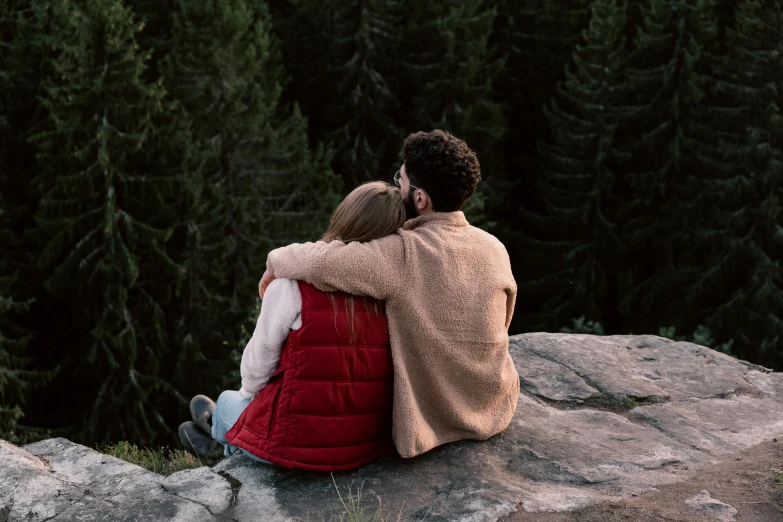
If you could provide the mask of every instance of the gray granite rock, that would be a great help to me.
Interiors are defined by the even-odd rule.
[[[359,489],[366,511],[378,507],[378,498],[388,519],[440,521],[496,521],[515,511],[569,511],[602,501],[616,501],[652,490],[659,485],[680,482],[722,458],[776,437],[783,437],[783,376],[700,346],[649,336],[597,336],[537,333],[513,336],[510,347],[523,386],[516,413],[507,431],[485,442],[467,441],[444,445],[412,460],[390,455],[353,472],[334,475],[291,471],[260,464],[238,453],[210,469],[189,470],[164,478],[58,438],[21,448],[0,445],[0,510],[10,506],[11,520],[47,520],[87,520],[100,513],[98,520],[210,520],[263,521],[326,520],[343,510],[335,487],[345,499],[350,487],[354,497]],[[715,503],[700,497],[704,505]]]
[[[514,359],[522,388],[535,395],[555,401],[570,401],[580,403],[587,399],[599,395],[599,391],[589,385],[575,372],[562,364],[545,358],[539,357],[529,348],[524,345],[515,343],[510,345],[511,354]]]
[[[602,336],[535,333],[512,337],[512,352],[522,357],[516,359],[518,368],[527,364],[528,359],[543,359],[557,363],[578,375],[584,383],[597,389],[603,394],[625,396],[643,399],[686,399],[705,398],[724,395],[749,386],[743,377],[753,366],[711,349],[690,343],[676,342],[654,336]],[[531,382],[540,385],[558,380],[559,376],[543,375]]]
[[[205,507],[210,513],[223,513],[228,509],[233,499],[233,493],[230,482],[208,467],[201,467],[196,469],[177,472],[165,478],[161,483],[164,490],[201,505]]]
[[[137,466],[57,437],[29,445],[22,449],[0,441],[0,509],[7,508],[7,521],[44,522],[74,522],[98,520],[107,522],[156,521],[168,521],[187,522],[216,520],[203,505],[176,494],[168,492],[163,488],[164,477],[147,471]],[[220,484],[212,483],[219,490]]]
[[[706,490],[702,490],[696,495],[685,500],[686,505],[694,512],[706,517],[717,522],[731,522],[738,513],[737,509],[732,506],[711,497],[710,493]]]
[[[7,510],[8,520],[25,520],[40,521],[47,520],[65,511],[75,503],[82,502],[89,502],[91,499],[83,489],[61,480],[51,474],[48,464],[43,460],[17,447],[3,441],[0,445],[0,505]]]

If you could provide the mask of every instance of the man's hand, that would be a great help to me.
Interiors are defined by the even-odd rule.
[[[271,272],[269,268],[267,268],[259,282],[259,296],[263,299],[266,290],[269,285],[272,281],[276,279],[276,276]]]

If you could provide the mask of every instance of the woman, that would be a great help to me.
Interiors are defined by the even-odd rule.
[[[382,303],[341,293],[325,293],[306,283],[279,278],[269,285],[253,337],[244,350],[240,368],[242,386],[239,391],[223,391],[215,405],[208,397],[196,396],[190,403],[194,421],[181,424],[179,433],[185,447],[196,454],[205,455],[223,443],[226,457],[240,449],[258,460],[292,468],[325,471],[339,471],[356,468],[391,450],[391,412],[392,368],[387,325]],[[323,241],[366,242],[397,232],[405,220],[405,209],[399,190],[381,182],[370,182],[353,190],[335,210]]]

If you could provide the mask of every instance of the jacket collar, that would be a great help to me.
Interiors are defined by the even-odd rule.
[[[466,226],[469,224],[462,211],[457,211],[453,212],[433,212],[416,217],[405,222],[402,228],[405,230],[412,230],[419,227],[428,226]]]

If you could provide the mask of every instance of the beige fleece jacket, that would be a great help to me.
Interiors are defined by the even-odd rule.
[[[441,213],[435,212],[408,221],[396,234],[366,243],[321,242],[292,245],[274,250],[268,255],[267,266],[276,276],[306,281],[325,291],[338,290],[386,301],[394,369],[393,435],[396,448],[402,457],[413,457],[444,443],[465,439],[484,440],[504,430],[511,421],[519,396],[519,379],[508,349],[508,329],[514,308],[517,289],[506,249],[494,236],[469,225],[462,212]]]

